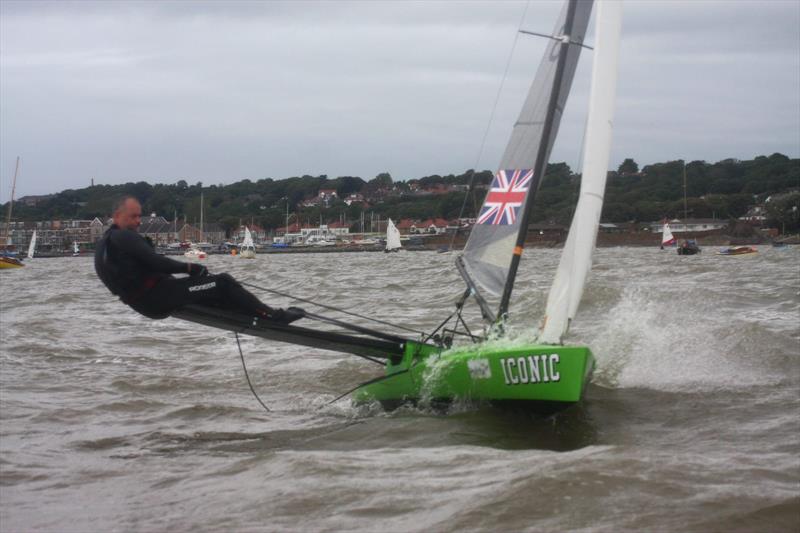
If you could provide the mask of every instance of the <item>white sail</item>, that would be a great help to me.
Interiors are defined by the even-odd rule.
[[[79,255],[80,252],[78,244],[75,240],[73,243],[73,255]]]
[[[577,310],[591,265],[601,214],[611,145],[622,9],[621,0],[600,0],[596,21],[596,39],[592,77],[591,93],[583,159],[584,165],[579,200],[553,285],[549,293],[542,333],[539,340],[547,344],[559,344]]]
[[[399,231],[391,219],[388,219],[386,239],[386,250],[389,251],[395,250],[401,248],[400,233]]]
[[[249,228],[245,227],[245,234],[244,238],[242,242],[242,247],[247,249],[251,249],[254,248],[254,242],[250,230],[249,232]]]
[[[662,237],[662,241],[661,246],[671,246],[676,244],[676,239],[673,235],[670,228],[668,223],[665,222],[663,226]]]
[[[36,244],[36,230],[34,230],[29,244],[27,256],[29,260],[30,259],[34,257],[35,250]]]

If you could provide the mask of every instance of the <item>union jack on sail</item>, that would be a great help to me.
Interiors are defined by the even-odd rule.
[[[510,225],[515,223],[519,209],[524,203],[533,175],[533,169],[519,169],[515,170],[499,170],[496,174],[477,220],[477,224],[504,225]]]

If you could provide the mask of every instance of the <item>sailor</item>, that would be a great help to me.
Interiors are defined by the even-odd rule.
[[[177,261],[156,253],[150,240],[141,236],[137,231],[141,223],[142,207],[134,196],[125,196],[116,201],[113,208],[113,224],[98,242],[95,255],[95,270],[106,287],[126,304],[144,316],[155,319],[165,318],[186,304],[197,304],[210,305],[285,324],[290,323],[303,317],[305,312],[299,308],[276,309],[266,305],[245,289],[229,274],[210,275],[206,267],[199,264]],[[188,277],[174,277],[173,274],[188,274]]]

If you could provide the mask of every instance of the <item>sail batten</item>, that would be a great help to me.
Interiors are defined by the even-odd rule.
[[[547,344],[559,344],[576,314],[591,265],[601,214],[608,168],[613,126],[614,104],[616,89],[618,56],[622,14],[621,0],[601,0],[598,4],[595,55],[592,73],[591,93],[583,159],[583,173],[578,203],[551,290],[549,294],[540,341]]]
[[[530,209],[541,181],[550,151],[553,145],[580,54],[581,46],[572,46],[583,42],[593,2],[572,0],[565,5],[552,35],[556,37],[548,45],[502,158],[497,172],[479,212],[462,255],[463,265],[462,274],[469,285],[473,284],[498,305],[500,314],[504,313],[515,271],[512,264],[521,252],[520,239],[524,240]]]

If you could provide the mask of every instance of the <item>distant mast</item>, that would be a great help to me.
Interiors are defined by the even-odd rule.
[[[9,244],[10,226],[11,219],[13,207],[13,203],[15,192],[15,188],[18,172],[20,159],[17,155],[14,175],[12,185],[12,189],[6,221],[4,244],[5,248],[8,248]]]
[[[683,172],[684,206],[684,223],[686,228],[686,221],[688,217],[687,194],[687,186],[686,165],[685,160],[683,160]]]

